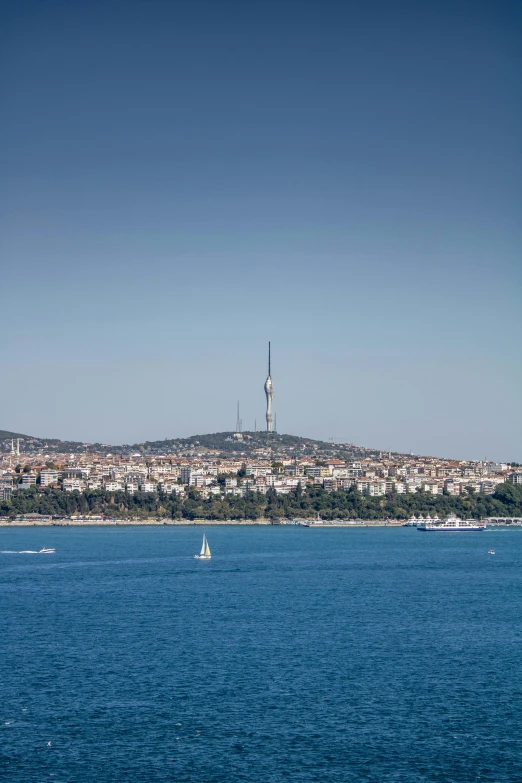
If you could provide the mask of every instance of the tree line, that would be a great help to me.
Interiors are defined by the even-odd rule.
[[[435,495],[422,491],[412,494],[391,494],[381,497],[364,496],[354,487],[329,492],[316,485],[304,491],[299,486],[287,495],[279,495],[271,488],[266,494],[247,492],[243,497],[231,495],[213,495],[204,499],[195,489],[189,489],[185,497],[175,491],[170,494],[154,493],[140,493],[128,494],[123,491],[88,490],[83,492],[69,492],[48,488],[33,488],[15,493],[11,500],[0,503],[0,515],[13,517],[20,514],[35,513],[57,516],[97,514],[121,519],[159,517],[174,519],[253,520],[260,518],[294,518],[313,519],[319,515],[323,520],[344,519],[376,520],[381,519],[407,519],[413,515],[443,517],[452,512],[463,518],[472,518],[522,516],[522,486],[507,483],[498,485],[495,494],[472,493],[455,497],[447,494]]]

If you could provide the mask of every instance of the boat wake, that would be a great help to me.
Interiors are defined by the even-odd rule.
[[[0,550],[0,554],[52,554],[56,552],[55,548],[43,548],[39,550]]]

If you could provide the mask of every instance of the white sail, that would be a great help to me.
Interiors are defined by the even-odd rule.
[[[203,535],[202,547],[201,549],[200,556],[204,556],[206,553],[206,547],[208,547],[208,546],[205,535]]]
[[[206,557],[210,558],[211,556],[211,554],[208,542],[205,537],[205,549],[204,553]]]

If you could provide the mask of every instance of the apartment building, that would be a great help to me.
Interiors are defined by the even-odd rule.
[[[64,478],[62,486],[64,491],[71,492],[76,491],[83,492],[85,488],[85,482],[80,478]]]

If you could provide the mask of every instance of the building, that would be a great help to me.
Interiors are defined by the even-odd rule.
[[[170,481],[164,481],[159,484],[158,487],[160,491],[167,495],[171,495],[173,492],[177,492],[182,488],[178,485]]]
[[[40,482],[41,486],[49,486],[58,483],[60,476],[59,470],[45,469],[40,472]]]
[[[510,483],[517,484],[522,484],[522,472],[516,472],[509,475],[508,475],[507,479]]]
[[[83,492],[85,485],[83,480],[78,478],[65,478],[63,481],[63,487],[64,491],[72,492],[73,491]]]
[[[125,487],[121,481],[111,480],[106,480],[103,486],[104,490],[108,492],[123,491]],[[64,482],[65,485],[65,479]]]
[[[83,474],[81,469],[77,468],[70,468],[63,471],[63,478],[76,478],[81,479],[83,478]]]
[[[386,481],[369,481],[368,494],[371,496],[384,496],[386,492]]]
[[[157,484],[156,484],[152,482],[144,482],[140,483],[139,488],[140,492],[149,493],[153,493],[157,491]]]
[[[192,471],[191,467],[182,467],[180,471],[180,477],[182,484],[190,484],[191,482],[191,477]]]

